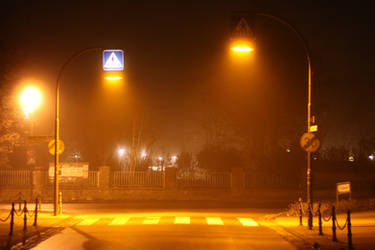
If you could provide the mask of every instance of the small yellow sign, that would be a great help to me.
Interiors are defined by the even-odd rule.
[[[308,132],[317,132],[318,130],[318,125],[311,125],[310,127],[310,131]]]
[[[54,139],[50,141],[48,145],[49,153],[53,155],[55,155],[55,141]],[[62,140],[58,140],[58,148],[57,152],[58,154],[62,154],[63,153],[65,148],[64,144]]]

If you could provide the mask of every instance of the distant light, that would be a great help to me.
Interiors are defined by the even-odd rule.
[[[354,155],[353,157],[352,155],[348,157],[348,161],[353,162],[355,161]]]
[[[159,167],[157,166],[152,166],[150,167],[152,171],[158,171],[159,169]]]
[[[111,81],[120,80],[123,78],[120,76],[106,76],[105,79]]]
[[[253,51],[253,49],[247,46],[236,46],[231,48],[233,49],[231,50],[238,52],[249,52]]]
[[[287,147],[286,152],[290,153],[288,152],[290,152],[292,151],[288,148]]]
[[[79,158],[79,155],[78,154],[74,154],[74,158],[77,159]]]
[[[119,150],[118,148],[118,154],[120,157],[124,155],[125,153],[125,149],[124,148],[120,148]]]
[[[174,156],[171,156],[171,159],[174,163],[177,159],[177,156],[176,155],[172,155]]]
[[[372,154],[367,157],[371,160],[374,160],[375,156]]]
[[[142,158],[146,158],[147,154],[145,151],[142,151],[141,156]]]
[[[163,159],[163,157],[159,156],[158,159],[160,161],[164,160]]]
[[[313,158],[313,160],[317,160],[318,159],[315,155]]]

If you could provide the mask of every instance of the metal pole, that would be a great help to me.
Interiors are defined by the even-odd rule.
[[[24,224],[23,231],[27,231],[27,204],[25,200],[24,203],[24,207],[23,211],[24,215]]]
[[[336,232],[336,219],[335,206],[332,206],[332,241],[337,241]]]
[[[55,110],[56,114],[55,119],[55,142],[54,163],[54,215],[57,216],[58,214],[58,203],[59,183],[59,154],[58,150],[59,144],[60,122],[59,113],[60,93],[60,88],[59,79],[58,77],[56,84],[56,103]]]
[[[37,222],[38,210],[38,198],[36,198],[35,206],[34,215],[34,221],[33,226],[37,226]]]
[[[348,240],[348,247],[349,249],[353,249],[352,241],[352,237],[351,222],[351,216],[350,209],[348,209],[347,214],[347,224],[348,230],[347,234]]]
[[[59,204],[58,206],[59,198],[59,153],[58,155],[59,151],[60,125],[60,116],[59,112],[60,100],[60,79],[63,72],[67,65],[76,58],[85,53],[89,51],[96,50],[102,50],[102,48],[96,47],[94,48],[86,48],[77,52],[70,57],[68,59],[62,66],[58,74],[58,76],[56,82],[56,91],[55,114],[55,144],[54,167],[54,214],[56,217],[59,213]]]
[[[322,220],[321,209],[321,205],[319,202],[318,211],[319,227],[319,235],[323,235],[322,226]]]
[[[308,226],[310,230],[312,229],[313,225],[313,218],[311,209],[313,208],[313,204],[312,185],[312,179],[311,158],[311,152],[307,152],[307,198],[309,213]],[[310,132],[311,120],[311,70],[311,61],[309,53],[307,57],[308,65],[308,93],[307,114],[307,132]]]
[[[311,59],[311,55],[307,40],[304,37],[298,30],[298,29],[285,19],[275,15],[267,13],[263,13],[254,13],[253,14],[270,18],[278,22],[279,23],[283,24],[292,30],[297,36],[303,44],[305,49],[308,69],[308,91],[307,114],[307,132],[310,132],[311,120],[311,97],[312,89],[311,91],[312,79],[312,72]],[[307,184],[307,194],[308,212],[309,216],[308,221],[308,226],[311,230],[313,225],[312,209],[313,205],[312,184],[312,177],[311,156],[311,152],[307,152],[307,176],[306,180]]]
[[[9,236],[12,236],[13,235],[14,219],[15,208],[14,207],[14,202],[12,202],[11,214],[10,227]]]

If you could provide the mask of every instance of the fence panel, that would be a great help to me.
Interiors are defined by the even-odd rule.
[[[32,184],[32,182],[31,178],[32,178],[30,170],[0,170],[0,186],[28,186]]]
[[[178,186],[181,187],[202,188],[230,188],[230,184],[231,174],[228,172],[213,172],[211,173],[206,173],[198,175],[196,175],[193,173],[186,173],[181,176],[177,179]]]
[[[164,185],[164,172],[149,171],[139,172],[133,172],[113,171],[112,176],[112,186],[117,187],[163,187]]]
[[[99,185],[99,171],[88,171],[88,186],[91,187],[98,187]]]

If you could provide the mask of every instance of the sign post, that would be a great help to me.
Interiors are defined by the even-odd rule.
[[[339,197],[340,195],[349,194],[349,199],[351,202],[351,182],[347,181],[348,182],[340,182],[336,184],[336,201],[337,207],[339,204]]]
[[[300,140],[300,145],[307,153],[307,182],[307,199],[309,216],[308,219],[308,226],[311,231],[313,224],[312,206],[313,208],[312,187],[312,181],[311,160],[311,153],[317,151],[320,146],[320,142],[318,138],[312,133],[308,132],[303,134]],[[308,123],[308,127],[310,130],[310,123]]]

